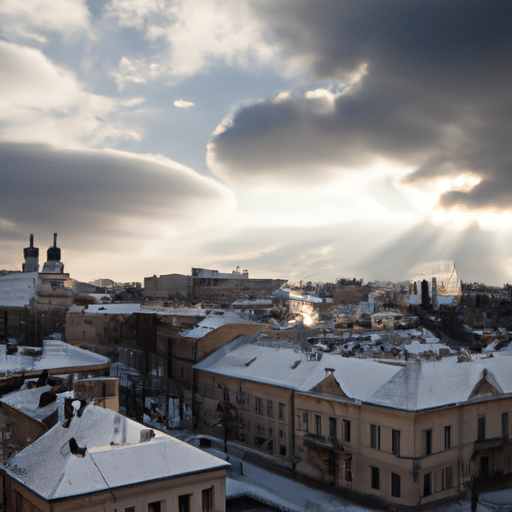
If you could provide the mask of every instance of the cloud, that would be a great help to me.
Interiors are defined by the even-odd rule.
[[[8,79],[0,81],[0,139],[14,141],[25,141],[51,143],[61,146],[74,146],[81,145],[98,146],[107,142],[111,143],[123,139],[140,139],[139,130],[129,127],[120,116],[130,108],[137,107],[137,102],[133,103],[118,100],[86,91],[73,73],[54,64],[39,50],[0,40],[0,68]]]
[[[234,197],[230,191],[211,179],[200,175],[189,168],[160,156],[138,155],[112,150],[63,150],[45,145],[29,144],[0,143],[0,167],[2,171],[2,185],[0,189],[0,237],[9,240],[27,239],[29,233],[41,233],[52,229],[63,235],[68,251],[110,251],[123,257],[123,250],[131,253],[122,272],[135,271],[136,261],[150,272],[142,262],[157,260],[166,261],[173,250],[177,250],[172,241],[178,235],[196,229],[210,229],[231,213],[234,207]],[[204,215],[205,211],[215,211],[215,215]],[[112,267],[112,262],[101,262],[108,266]],[[149,252],[142,256],[143,249]]]
[[[409,168],[408,185],[421,187],[440,178],[453,178],[470,173],[482,180],[470,190],[449,190],[440,200],[440,207],[508,208],[507,198],[512,191],[512,159],[509,142],[512,134],[512,100],[509,93],[509,64],[512,53],[510,6],[505,0],[485,4],[475,0],[399,2],[388,0],[372,0],[368,2],[336,1],[291,0],[280,2],[261,1],[252,4],[266,30],[267,37],[278,47],[280,57],[302,67],[305,78],[316,84],[304,91],[303,85],[286,94],[240,105],[216,132],[208,149],[208,163],[213,172],[228,183],[265,187],[277,182],[292,187],[307,187],[371,167],[379,158],[400,169],[396,179],[402,179],[402,169]]]
[[[186,101],[181,99],[179,100],[174,101],[174,106],[178,107],[179,108],[189,108],[195,105],[195,103],[188,101]]]
[[[22,38],[43,43],[47,43],[47,33],[56,32],[62,35],[67,39],[75,38],[78,34],[82,34],[89,30],[90,26],[88,8],[83,0],[52,0],[51,8],[46,0],[25,0],[21,2],[14,0],[3,0],[0,4],[0,28],[4,34],[15,40]]]
[[[121,27],[127,27],[135,29],[158,48],[148,59],[142,56],[124,56],[121,60],[115,75],[120,87],[131,81],[137,83],[163,76],[178,80],[206,71],[215,65],[224,64],[247,68],[256,65],[276,63],[276,50],[271,42],[264,40],[264,28],[253,14],[250,2],[243,0],[180,0],[170,3],[157,1],[141,2],[137,0],[113,0],[106,8],[106,17],[115,18]]]

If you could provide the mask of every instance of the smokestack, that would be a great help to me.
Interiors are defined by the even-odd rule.
[[[57,247],[57,233],[54,233],[54,240],[53,247]]]

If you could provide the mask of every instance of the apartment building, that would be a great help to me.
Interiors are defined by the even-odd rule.
[[[455,355],[435,362],[367,360],[301,351],[299,347],[252,343],[233,344],[196,366],[196,411],[199,431],[236,442],[302,474],[333,486],[347,497],[370,497],[378,504],[391,504],[402,507],[433,506],[441,500],[452,499],[467,491],[473,481],[512,473],[512,449],[509,440],[509,416],[512,412],[512,376],[509,371],[511,356],[502,355],[459,362]],[[286,411],[281,422],[279,409]]]

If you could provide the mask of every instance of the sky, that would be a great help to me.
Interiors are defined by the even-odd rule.
[[[229,272],[239,266],[253,276],[330,282],[342,277],[399,281],[410,279],[419,267],[435,270],[453,261],[461,280],[499,285],[512,281],[512,97],[510,93],[512,52],[512,5],[509,0],[279,0],[52,0],[0,0],[0,268],[21,270],[23,250],[33,232],[42,267],[56,231],[66,273],[83,282],[105,277],[120,281],[141,281],[148,276],[175,273],[189,274],[193,266]]]

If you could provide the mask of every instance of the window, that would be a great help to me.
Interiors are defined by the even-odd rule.
[[[315,415],[315,435],[320,436],[321,434],[321,418],[319,415]]]
[[[254,409],[255,413],[262,415],[263,413],[263,399],[260,397],[254,397]]]
[[[210,487],[210,488],[202,490],[202,512],[213,512],[213,487]]]
[[[284,421],[285,419],[285,404],[283,403],[278,403],[278,414],[279,420]]]
[[[508,414],[507,412],[503,412],[502,415],[502,436],[504,439],[508,439],[508,433],[509,429],[508,422]]]
[[[286,445],[284,444],[280,444],[280,455],[281,455],[285,456],[286,454]]]
[[[444,429],[444,449],[446,450],[451,448],[451,426],[445,426]]]
[[[135,512],[135,506],[131,506],[129,507],[125,507],[125,512]]]
[[[453,471],[451,466],[447,467],[442,470],[442,479],[441,486],[442,490],[452,489],[453,485]]]
[[[179,504],[178,512],[190,512],[190,495],[186,494],[188,495],[182,495],[178,497],[178,506]]]
[[[267,415],[269,418],[273,418],[273,401],[271,400],[267,400]]]
[[[373,448],[380,450],[380,426],[379,426],[372,424],[370,426],[370,446]]]
[[[329,420],[329,436],[330,440],[335,440],[336,438],[336,418],[330,417]]]
[[[371,487],[374,489],[379,489],[380,487],[380,483],[379,468],[371,466]]]
[[[391,495],[394,497],[400,497],[401,495],[401,480],[399,475],[394,473],[391,473]]]
[[[155,502],[148,503],[148,512],[162,512],[161,501],[157,501]]]
[[[351,480],[352,482],[352,466],[351,461],[352,463],[351,457],[345,460],[345,480],[350,482]]]
[[[394,430],[393,428],[392,433],[392,451],[394,455],[399,456],[400,454],[400,431],[398,430]]]
[[[478,425],[477,440],[480,441],[484,441],[486,436],[485,431],[485,416],[479,416],[478,419]]]
[[[428,429],[423,431],[424,437],[424,441],[425,455],[430,455],[432,452],[432,429]]]
[[[308,414],[309,413],[305,412],[303,414],[303,430],[304,432],[308,432]]]
[[[431,475],[430,473],[426,473],[425,475],[424,473],[424,483],[423,496],[425,497],[431,495],[432,490],[431,489]]]
[[[350,443],[351,435],[351,430],[350,432],[351,426],[351,422],[348,420],[343,420],[343,430],[344,442]]]

